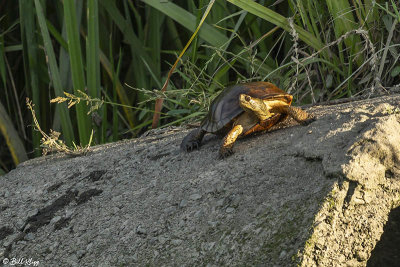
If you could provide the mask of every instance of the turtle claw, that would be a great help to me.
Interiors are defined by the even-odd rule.
[[[199,144],[197,142],[193,142],[190,146],[190,151],[192,151],[196,149],[199,149]]]
[[[192,142],[188,142],[185,144],[183,149],[187,152],[191,152],[195,150],[195,149],[199,149],[200,145],[199,142],[195,141],[190,141]]]
[[[195,150],[200,148],[201,142],[202,139],[205,133],[206,132],[200,129],[195,129],[195,130],[189,133],[183,140],[180,146],[181,150],[187,152],[191,152]]]
[[[200,145],[200,143],[198,141],[194,140],[187,140],[186,142],[182,142],[181,146],[181,150],[185,151],[186,152],[191,152],[195,150],[195,149],[199,149]]]
[[[232,155],[233,154],[234,154],[233,148],[226,148],[224,147],[220,149],[219,154],[219,159],[224,159]]]

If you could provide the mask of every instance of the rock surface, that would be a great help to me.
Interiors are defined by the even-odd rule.
[[[200,150],[188,154],[179,152],[179,144],[188,130],[173,128],[155,131],[142,138],[95,147],[88,155],[74,158],[58,155],[30,160],[0,179],[0,259],[22,259],[40,262],[40,266],[219,266],[223,265],[244,266],[383,266],[400,265],[399,251],[390,252],[390,244],[399,244],[400,164],[400,117],[398,109],[399,95],[330,106],[313,107],[310,111],[317,116],[317,120],[305,128],[291,121],[267,133],[242,139],[237,142],[234,155],[224,160],[218,160],[220,137],[207,136]]]

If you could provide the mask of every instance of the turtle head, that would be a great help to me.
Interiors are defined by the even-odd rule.
[[[272,116],[269,110],[270,108],[265,103],[263,100],[258,98],[252,97],[246,94],[240,94],[239,99],[239,104],[244,111],[254,113],[260,120],[264,120]]]

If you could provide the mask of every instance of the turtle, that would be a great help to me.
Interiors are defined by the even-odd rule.
[[[280,89],[272,83],[259,81],[261,82],[255,82],[239,84],[226,88],[215,98],[210,106],[208,114],[202,121],[200,127],[190,132],[183,140],[180,146],[183,151],[190,152],[200,147],[201,141],[206,133],[211,133],[220,135],[225,134],[222,145],[219,150],[219,158],[226,158],[234,153],[233,146],[237,138],[261,131],[267,130],[278,123],[284,120],[289,116],[301,124],[306,125],[315,120],[314,116],[297,107],[291,106],[293,96]]]

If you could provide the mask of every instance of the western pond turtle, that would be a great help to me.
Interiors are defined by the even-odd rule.
[[[203,120],[199,128],[192,131],[184,138],[181,144],[181,149],[188,152],[198,148],[205,133],[226,134],[219,152],[220,158],[224,158],[233,154],[233,146],[237,138],[243,136],[256,132],[266,130],[284,120],[287,116],[291,116],[295,120],[301,124],[306,125],[313,121],[314,117],[301,109],[300,108],[291,106],[293,96],[288,94],[269,82],[254,82],[250,83],[239,84],[226,88],[215,98],[210,107],[207,115]]]

